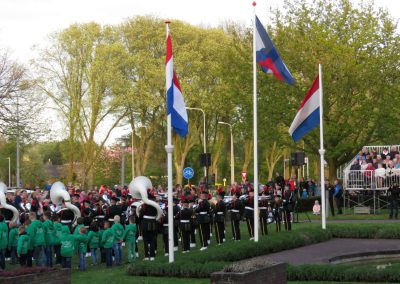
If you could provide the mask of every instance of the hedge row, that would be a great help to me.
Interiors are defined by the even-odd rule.
[[[395,264],[382,269],[377,269],[376,265],[365,265],[361,266],[345,265],[332,265],[328,264],[324,265],[311,265],[288,266],[288,280],[293,281],[323,281],[352,282],[365,282],[369,283],[374,282],[385,282],[400,283],[400,264]]]
[[[356,238],[375,239],[379,238],[386,239],[400,239],[400,234],[399,225],[396,223],[385,223],[377,224],[379,223],[359,224],[355,224],[344,223],[340,224],[329,224],[328,228],[334,238]]]
[[[194,251],[184,255],[179,255],[179,259],[175,262],[171,264],[157,261],[151,262],[138,261],[127,267],[128,274],[145,276],[149,275],[153,276],[184,277],[193,277],[198,278],[205,277],[209,277],[210,273],[221,270],[226,265],[232,262],[247,259],[253,257],[281,251],[287,249],[291,249],[328,240],[332,237],[329,231],[323,231],[316,227],[314,228],[305,228],[299,229],[289,232],[282,232],[279,234],[273,234],[269,237],[260,239],[258,243],[248,241],[234,242],[218,247],[211,247],[205,252]]]

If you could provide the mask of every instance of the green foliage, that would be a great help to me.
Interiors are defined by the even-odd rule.
[[[394,264],[383,269],[377,269],[375,265],[335,265],[327,264],[325,265],[300,265],[296,266],[290,265],[288,268],[288,280],[312,281],[338,281],[342,282],[355,281],[371,283],[372,282],[383,282],[400,283],[400,264]]]
[[[343,224],[329,224],[329,231],[332,233],[333,237],[340,238],[358,238],[377,239],[381,238],[392,239],[400,239],[400,232],[397,223],[373,224],[356,224],[349,226],[350,225],[345,223]]]

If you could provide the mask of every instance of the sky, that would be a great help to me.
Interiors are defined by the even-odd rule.
[[[46,44],[49,34],[63,29],[74,23],[80,23],[93,21],[103,24],[117,24],[130,17],[138,15],[148,15],[157,16],[161,18],[178,19],[197,25],[208,26],[215,26],[227,20],[238,22],[250,26],[252,17],[252,0],[124,0],[0,0],[0,48],[8,50],[13,58],[23,63],[27,63],[29,59],[35,57],[33,46],[37,45],[41,46]],[[257,0],[258,17],[264,24],[268,23],[268,11],[272,8],[283,6],[283,0]],[[400,16],[400,0],[375,0],[375,6],[387,8],[394,18],[398,20]],[[113,143],[117,136],[129,132],[129,128],[124,127],[114,130],[108,143]],[[56,112],[51,115],[54,122],[54,132],[61,131],[61,124],[57,123]],[[103,134],[100,132],[98,136],[100,140]],[[351,0],[355,2],[360,0]]]

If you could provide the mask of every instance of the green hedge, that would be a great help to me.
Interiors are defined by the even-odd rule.
[[[198,278],[209,277],[210,273],[217,271],[222,270],[224,266],[232,262],[247,259],[253,257],[281,251],[287,249],[291,249],[328,240],[332,237],[330,231],[323,231],[317,227],[313,226],[295,230],[290,232],[282,232],[278,234],[273,234],[265,238],[261,238],[258,243],[245,240],[238,242],[231,242],[219,247],[214,246],[203,252],[198,251],[192,251],[188,254],[181,254],[177,255],[177,261],[171,264],[167,263],[165,259],[152,262],[142,261],[138,261],[127,267],[127,273],[133,275],[142,275],[161,276],[194,277]]]
[[[350,281],[357,282],[365,282],[369,283],[374,282],[385,282],[400,283],[400,264],[395,264],[379,270],[373,265],[364,265],[360,266],[348,265],[333,265],[328,264],[324,265],[304,265],[294,266],[290,265],[288,268],[288,280],[293,281],[329,281],[346,282]]]
[[[343,223],[341,224],[329,224],[328,229],[332,234],[333,237],[338,238],[361,238],[374,239],[378,238],[389,239],[400,239],[400,226],[396,223],[378,223],[356,224]]]

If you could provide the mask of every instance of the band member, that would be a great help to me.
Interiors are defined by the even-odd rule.
[[[260,218],[260,222],[261,234],[263,235],[267,235],[268,233],[267,225],[268,223],[268,206],[269,206],[267,198],[262,198],[259,202]],[[262,195],[262,196],[266,197],[267,195],[264,191]]]
[[[229,208],[230,208],[231,216],[232,231],[233,239],[236,241],[240,241],[241,238],[240,233],[240,226],[241,214],[243,210],[243,205],[241,201],[238,198],[241,194],[238,192],[232,195],[232,201]]]
[[[143,218],[141,223],[143,238],[144,246],[145,260],[149,260],[153,261],[155,258],[155,246],[157,230],[156,215],[157,217],[157,209],[151,205],[143,204],[141,208],[140,215]],[[148,193],[148,199],[155,200],[154,196]]]
[[[210,232],[210,218],[209,214],[210,210],[210,204],[208,201],[208,193],[207,191],[203,191],[200,196],[201,201],[200,201],[196,211],[198,215],[198,219],[200,235],[200,241],[202,246],[199,250],[203,250],[207,249]]]
[[[167,204],[164,211],[164,215],[161,222],[163,227],[162,230],[163,239],[165,256],[169,256],[169,233],[168,212],[168,206]],[[173,220],[174,226],[173,234],[174,240],[174,251],[178,251],[178,239],[177,226],[175,226],[175,223],[178,222],[179,207],[175,206],[177,201],[174,197],[174,201],[173,210],[174,216]]]
[[[74,212],[68,209],[67,208],[64,202],[63,202],[61,206],[62,208],[58,213],[60,217],[60,221],[62,225],[65,225],[69,227],[70,231],[71,233],[72,231],[72,225],[74,218]]]
[[[274,204],[272,210],[275,221],[276,227],[276,232],[280,232],[281,230],[281,215],[283,210],[282,205],[281,193],[279,192],[275,197]]]
[[[249,234],[250,240],[253,240],[254,238],[254,191],[251,187],[248,192],[248,197],[245,203],[245,216]]]
[[[195,205],[195,198],[194,200],[192,195],[192,199],[189,200],[189,208],[193,209],[192,210],[191,224],[190,239],[190,247],[192,248],[196,247],[196,227],[198,227],[198,221],[196,213],[194,209]]]
[[[191,220],[193,213],[193,209],[189,208],[189,201],[190,200],[186,199],[183,202],[183,209],[180,211],[179,216],[180,230],[182,235],[183,253],[189,252],[190,250],[190,244],[191,224]]]
[[[120,200],[116,197],[112,197],[110,203],[111,204],[109,208],[108,208],[106,212],[107,212],[106,217],[111,226],[112,226],[114,222],[114,218],[117,214],[121,219],[122,214],[122,210],[121,206],[117,205],[117,201],[119,201]]]
[[[284,217],[285,229],[290,231],[291,229],[291,214],[293,210],[294,195],[294,191],[290,189],[289,185],[286,185],[284,190],[283,197],[283,213]]]
[[[219,192],[217,196],[217,202],[215,206],[215,226],[216,240],[218,245],[220,245],[224,242],[225,238],[225,214],[226,208],[225,204],[223,200],[224,196],[224,192]]]

